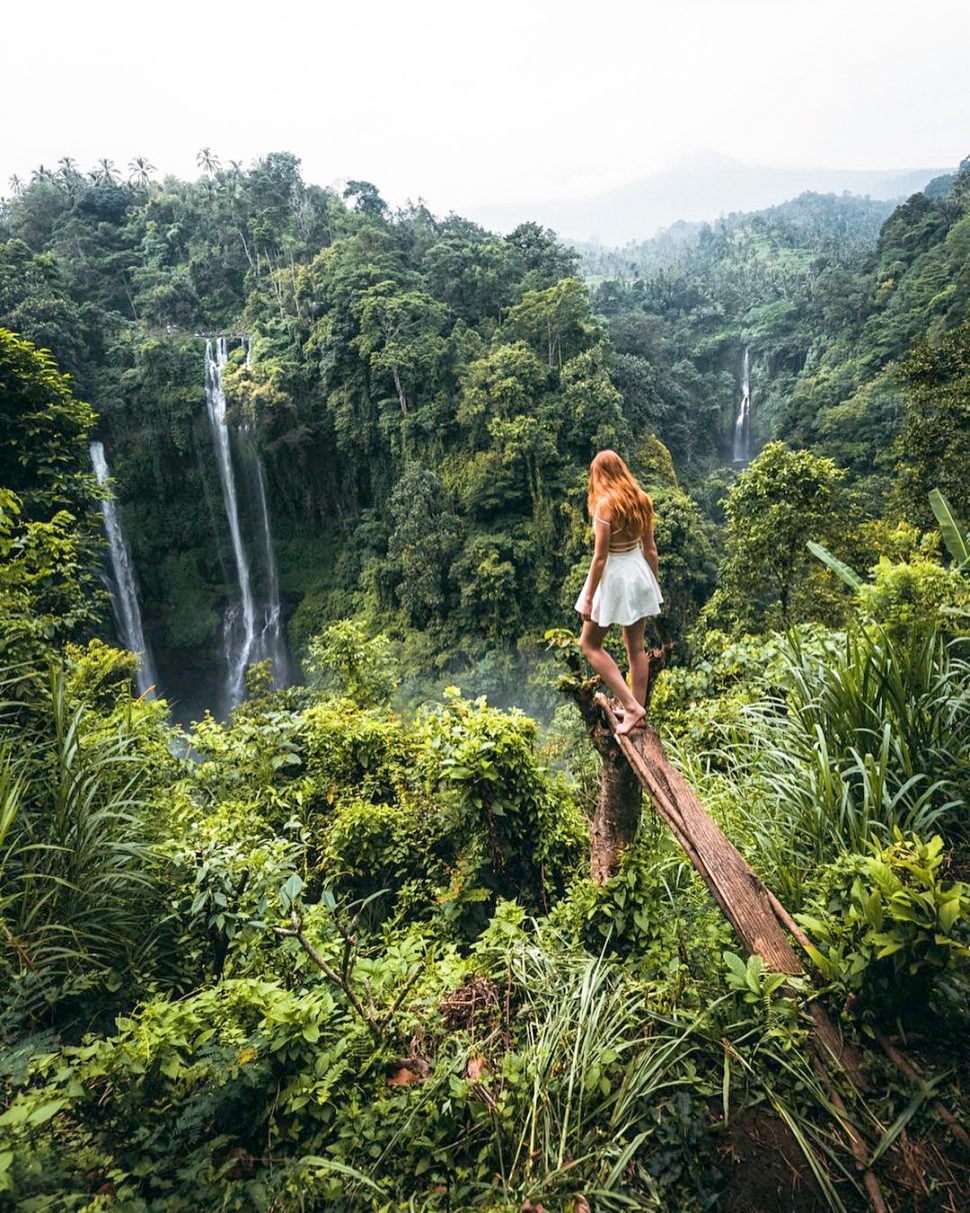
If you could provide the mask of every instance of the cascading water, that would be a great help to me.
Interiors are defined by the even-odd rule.
[[[262,464],[254,451],[257,495],[260,512],[267,581],[267,602],[265,610],[265,620],[260,636],[260,647],[264,655],[270,659],[276,685],[282,687],[288,680],[288,665],[285,639],[283,634],[278,572],[271,530]]]
[[[243,461],[242,481],[249,484],[258,509],[264,591],[257,600],[240,524],[239,499],[233,465],[222,376],[228,355],[226,337],[219,337],[214,348],[211,341],[206,341],[205,374],[207,404],[239,583],[239,600],[228,607],[223,618],[223,648],[227,671],[226,698],[230,709],[243,699],[246,667],[254,661],[266,659],[270,661],[275,685],[279,687],[289,682],[289,664],[282,619],[278,573],[270,521],[264,475],[258,452],[250,440],[248,423],[243,424],[244,437],[236,448]],[[244,338],[246,365],[250,366],[250,339]]]
[[[136,684],[141,695],[154,698],[153,690],[157,682],[150,653],[145,640],[132,557],[123,533],[114,496],[108,496],[102,502],[102,512],[105,530],[109,543],[111,564],[113,573],[112,600],[119,635],[125,647],[138,656],[139,665],[136,675]],[[92,441],[89,446],[92,465],[98,484],[104,486],[110,478],[103,445],[100,441]]]
[[[750,458],[750,441],[751,437],[750,414],[750,372],[749,347],[745,346],[743,350],[740,391],[741,395],[734,433],[733,462],[738,463],[747,463]]]
[[[256,611],[248,562],[241,532],[236,487],[232,463],[222,373],[228,357],[225,337],[219,337],[213,354],[212,342],[207,339],[205,353],[205,386],[208,411],[238,578],[240,602],[229,607],[224,617],[223,634],[224,656],[227,668],[227,697],[231,708],[243,699],[245,670],[253,658],[256,638]]]

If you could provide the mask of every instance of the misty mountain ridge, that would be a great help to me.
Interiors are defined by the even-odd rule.
[[[951,172],[946,168],[863,170],[816,167],[777,167],[748,164],[714,152],[702,152],[682,159],[674,166],[593,197],[474,208],[474,218],[489,228],[506,231],[529,218],[551,227],[564,239],[614,246],[648,238],[660,229],[681,221],[712,221],[731,212],[761,210],[806,192],[841,194],[845,192],[881,200],[901,200],[923,189],[934,177]]]

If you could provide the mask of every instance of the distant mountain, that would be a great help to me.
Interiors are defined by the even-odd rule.
[[[472,208],[472,217],[493,230],[506,231],[529,218],[555,229],[563,238],[614,245],[649,238],[659,229],[680,220],[709,221],[731,212],[760,210],[808,191],[820,193],[849,193],[880,199],[903,199],[924,188],[931,179],[950,170],[943,168],[875,171],[826,168],[780,168],[745,163],[707,151],[684,159],[674,167],[591,198]]]

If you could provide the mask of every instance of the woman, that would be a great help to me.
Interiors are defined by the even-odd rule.
[[[622,706],[622,719],[615,732],[624,735],[643,721],[649,663],[644,648],[645,617],[659,614],[662,600],[659,582],[658,554],[653,535],[653,509],[651,500],[635,480],[622,458],[611,449],[598,452],[590,466],[587,505],[594,524],[595,546],[589,573],[575,605],[584,620],[580,640],[580,649]],[[610,624],[622,625],[632,686],[628,686],[615,661],[601,645]]]

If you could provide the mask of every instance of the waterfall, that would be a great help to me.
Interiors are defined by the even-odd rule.
[[[742,360],[739,409],[735,423],[734,436],[733,457],[734,463],[747,463],[750,458],[750,376],[749,347],[745,344]]]
[[[206,340],[205,359],[205,388],[208,411],[237,572],[240,601],[229,608],[224,618],[223,647],[227,670],[227,694],[230,706],[236,706],[243,699],[245,670],[253,658],[256,638],[256,611],[248,562],[241,532],[236,487],[232,463],[228,427],[226,421],[226,402],[222,382],[223,368],[227,360],[226,337],[219,337],[214,356],[211,340]]]
[[[239,510],[239,497],[233,465],[222,376],[227,359],[226,337],[219,337],[216,342],[214,354],[211,340],[206,342],[205,363],[206,398],[239,584],[239,600],[228,607],[223,618],[223,650],[227,671],[226,696],[230,709],[243,699],[246,667],[254,661],[268,659],[272,668],[274,684],[279,687],[289,682],[289,663],[283,627],[278,576],[262,463],[249,434],[248,422],[242,424],[243,436],[236,451],[243,461],[242,484],[248,483],[258,511],[259,539],[265,583],[258,602],[243,538]],[[250,338],[242,338],[249,366]]]
[[[144,635],[133,562],[121,526],[114,497],[109,495],[102,502],[103,521],[110,548],[110,557],[113,574],[113,591],[111,598],[120,639],[126,648],[138,656],[139,663],[136,675],[136,684],[141,695],[151,697],[157,681],[151,658]],[[104,487],[110,477],[103,445],[100,441],[92,441],[89,446],[92,465],[98,484]]]
[[[264,548],[267,582],[267,600],[263,626],[260,636],[260,647],[263,654],[271,660],[275,684],[282,687],[288,680],[288,664],[285,640],[283,634],[277,563],[272,537],[262,465],[258,453],[254,452],[257,495],[260,512],[262,537]]]

